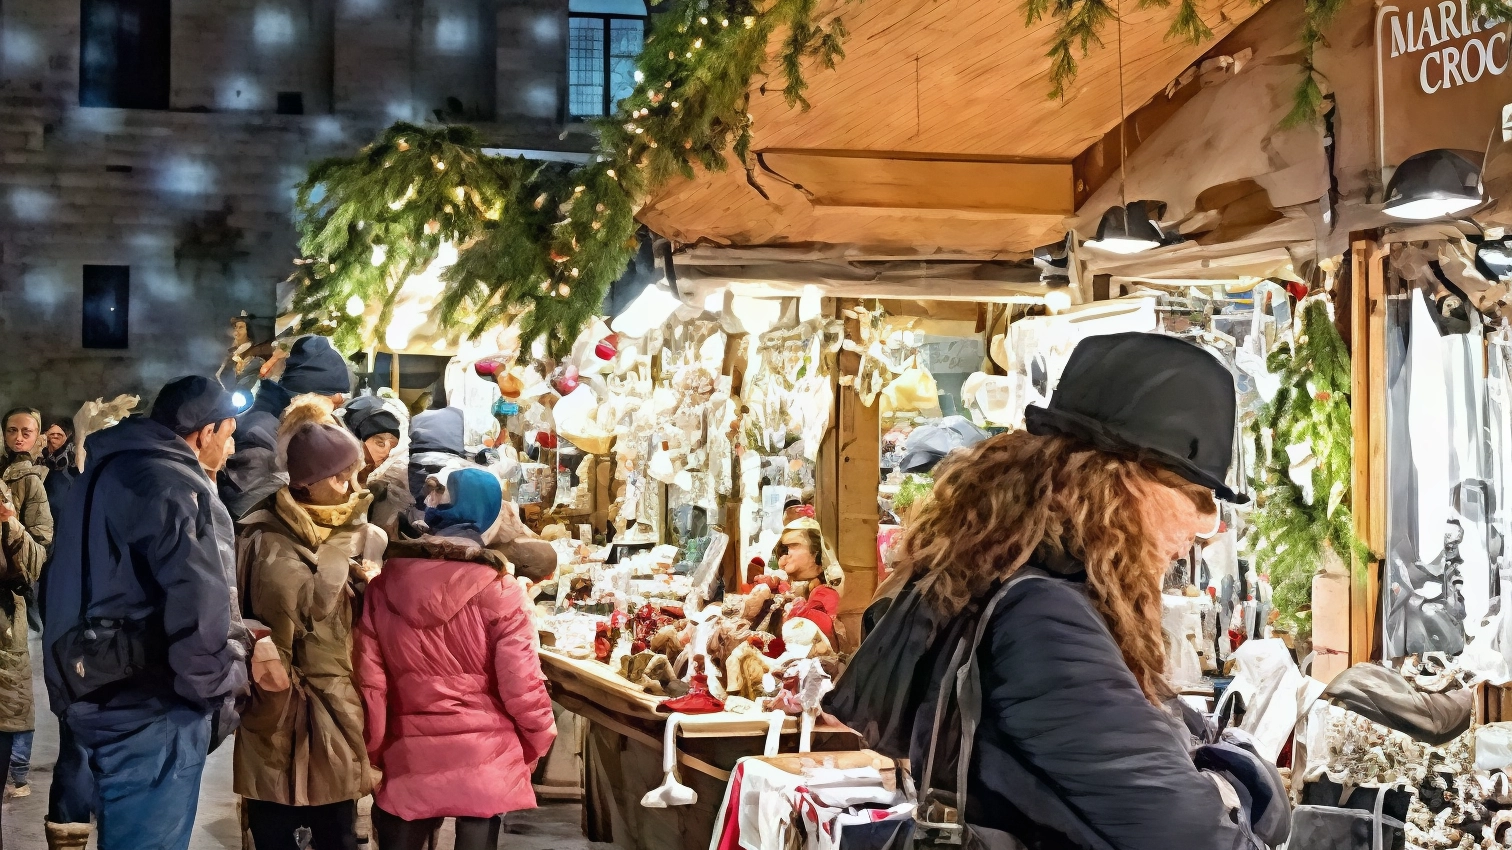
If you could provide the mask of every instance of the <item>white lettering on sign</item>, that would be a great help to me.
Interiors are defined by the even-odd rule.
[[[1417,53],[1424,53],[1419,61],[1418,82],[1423,93],[1430,94],[1475,83],[1487,75],[1500,76],[1507,71],[1509,63],[1507,32],[1502,29],[1491,30],[1502,22],[1479,11],[1471,12],[1471,0],[1443,0],[1403,14],[1392,7],[1382,11],[1390,17],[1390,58],[1396,58]],[[1462,44],[1439,47],[1447,42],[1467,38]]]

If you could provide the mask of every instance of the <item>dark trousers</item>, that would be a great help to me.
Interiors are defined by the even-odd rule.
[[[341,850],[357,850],[356,826],[357,804],[356,800],[317,806],[290,806],[276,803],[246,799],[245,804],[248,824],[256,850]],[[307,845],[300,845],[298,832],[306,829],[311,839]]]
[[[59,722],[59,753],[55,766],[49,792],[49,807],[45,820],[58,824],[88,824],[91,819],[95,794],[95,781],[88,765],[86,752],[77,742],[68,724]]]
[[[444,818],[435,818],[413,821],[408,821],[386,812],[374,804],[372,811],[372,822],[380,850],[426,850],[430,836],[440,827]],[[502,815],[489,818],[457,817],[454,850],[497,850],[502,823]]]

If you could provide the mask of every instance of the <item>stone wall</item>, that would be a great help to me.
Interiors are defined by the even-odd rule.
[[[277,283],[288,275],[298,239],[290,222],[292,187],[313,159],[353,151],[392,120],[427,120],[452,97],[495,145],[518,148],[588,150],[593,139],[563,123],[566,92],[566,0],[174,0],[172,5],[171,112],[78,107],[80,3],[76,0],[6,0],[0,14],[0,405],[31,404],[50,414],[71,414],[84,400],[124,392],[149,393],[177,374],[214,372],[225,355],[227,319],[243,310],[260,316],[275,313]],[[81,283],[85,264],[131,266],[129,348],[118,352],[82,348]],[[305,115],[274,115],[279,91],[302,93]]]

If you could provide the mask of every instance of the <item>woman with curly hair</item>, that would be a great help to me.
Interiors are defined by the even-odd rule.
[[[1254,835],[1285,821],[1285,801],[1270,802],[1280,778],[1249,751],[1212,750],[1212,734],[1199,716],[1185,717],[1164,675],[1161,582],[1173,560],[1188,555],[1195,539],[1218,530],[1218,500],[1241,501],[1225,484],[1234,438],[1235,393],[1232,375],[1213,355],[1184,341],[1149,333],[1089,337],[1074,351],[1048,408],[1029,407],[1026,430],[1003,434],[949,455],[937,469],[934,490],[904,539],[899,568],[914,597],[891,613],[926,621],[935,644],[924,654],[901,726],[911,730],[914,769],[928,761],[938,697],[947,666],[938,647],[952,634],[967,647],[979,622],[980,718],[969,763],[965,823],[1009,836],[1006,847],[1212,850],[1256,846]],[[1239,761],[1238,773],[1265,779],[1251,790],[1229,770],[1199,771],[1198,763]],[[867,651],[898,654],[900,646],[863,646],[851,671],[863,678]]]

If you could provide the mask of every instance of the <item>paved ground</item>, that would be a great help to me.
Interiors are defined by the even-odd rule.
[[[47,709],[40,664],[34,664],[34,692],[37,697],[37,724],[30,780],[32,795],[3,800],[4,850],[44,850],[43,824],[58,742],[56,719]],[[229,742],[210,756],[202,783],[199,806],[191,850],[242,850],[236,797],[232,792],[232,747]],[[500,850],[615,850],[613,845],[587,843],[579,829],[580,808],[575,804],[557,804],[511,817]],[[449,822],[437,850],[451,850],[451,830]],[[41,659],[39,642],[33,634],[32,653],[34,661]]]

